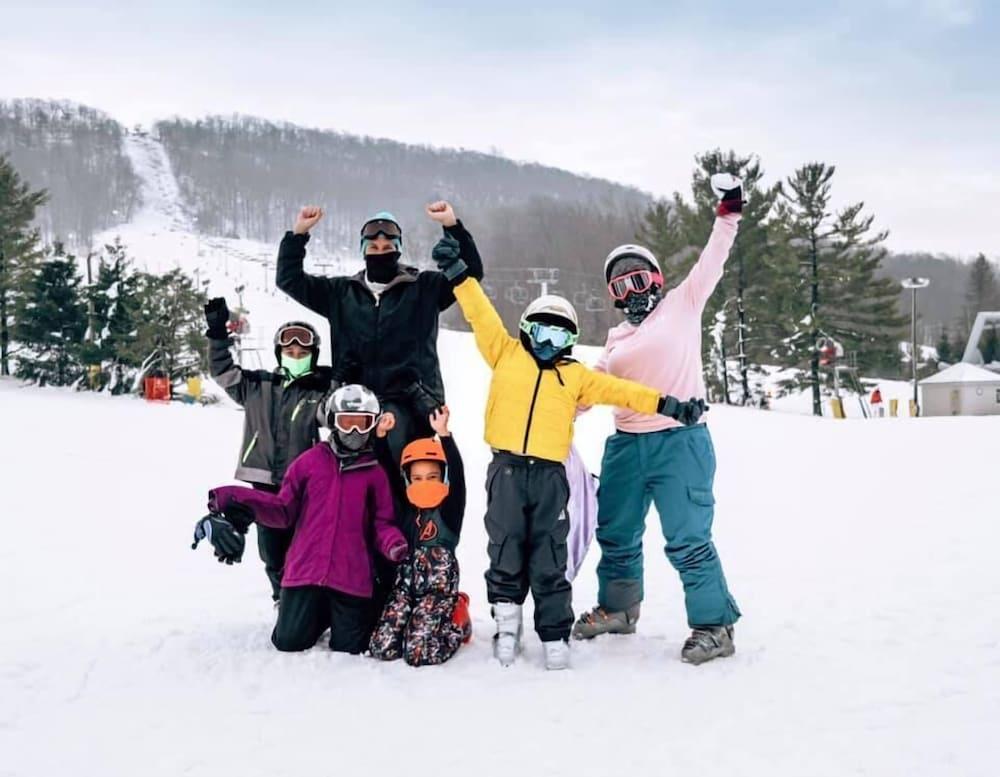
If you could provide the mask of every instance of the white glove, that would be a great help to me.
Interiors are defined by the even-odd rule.
[[[742,180],[738,177],[729,173],[714,173],[709,180],[714,193],[721,200],[727,192],[736,189],[742,189]],[[745,197],[741,192],[738,197],[745,200]],[[735,197],[730,197],[730,199],[735,199]]]

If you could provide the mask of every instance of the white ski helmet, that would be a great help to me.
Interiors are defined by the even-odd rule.
[[[656,258],[652,252],[645,247],[635,244],[624,244],[617,247],[610,252],[607,257],[604,264],[604,271],[606,283],[610,283],[611,279],[611,269],[614,263],[621,259],[628,257],[633,257],[641,259],[649,263],[654,270],[662,275],[662,270]]]
[[[520,319],[521,329],[525,322],[533,320],[557,319],[575,334],[579,334],[579,324],[577,312],[569,300],[559,295],[547,294],[534,299],[525,309]]]
[[[338,388],[328,396],[323,411],[324,418],[326,419],[328,428],[335,429],[333,416],[337,413],[370,413],[377,416],[381,414],[381,405],[376,395],[368,388],[359,384],[347,384]]]

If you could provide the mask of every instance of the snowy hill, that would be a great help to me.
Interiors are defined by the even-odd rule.
[[[486,567],[483,481],[489,454],[481,438],[487,374],[468,335],[443,332],[441,348],[456,430],[469,470],[470,500],[459,556],[472,605],[475,640],[444,667],[417,670],[316,649],[302,655],[276,653],[268,641],[273,618],[266,581],[251,541],[241,567],[218,566],[205,546],[192,553],[189,535],[211,485],[230,482],[243,416],[232,408],[164,405],[0,382],[4,429],[0,468],[7,486],[0,516],[0,623],[0,774],[11,775],[361,775],[657,775],[712,771],[732,775],[992,775],[1000,752],[993,729],[1000,716],[1000,572],[995,561],[1000,535],[994,498],[965,484],[992,484],[996,466],[981,444],[1000,435],[999,418],[956,418],[840,424],[798,416],[716,407],[709,416],[718,454],[716,539],[744,618],[737,627],[737,655],[696,668],[677,660],[686,629],[680,584],[663,557],[655,515],[650,516],[646,545],[646,597],[638,635],[573,645],[573,671],[547,675],[534,634],[527,637],[523,662],[504,671],[491,660],[489,616],[482,573]],[[600,409],[578,423],[578,441],[589,464],[596,469],[611,418]],[[594,548],[573,590],[576,611],[590,607],[596,595]]]

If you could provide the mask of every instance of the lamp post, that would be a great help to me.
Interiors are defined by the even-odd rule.
[[[917,379],[918,361],[916,328],[917,314],[917,291],[929,286],[930,280],[926,278],[912,277],[901,280],[902,288],[910,289],[912,294],[911,321],[911,356],[913,387],[913,400],[916,416],[920,415],[918,396],[918,383]]]

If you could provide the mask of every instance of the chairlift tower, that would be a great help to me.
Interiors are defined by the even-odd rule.
[[[530,267],[532,268],[525,268],[530,275],[526,283],[539,285],[539,296],[549,294],[549,285],[557,285],[559,280],[559,268]]]

